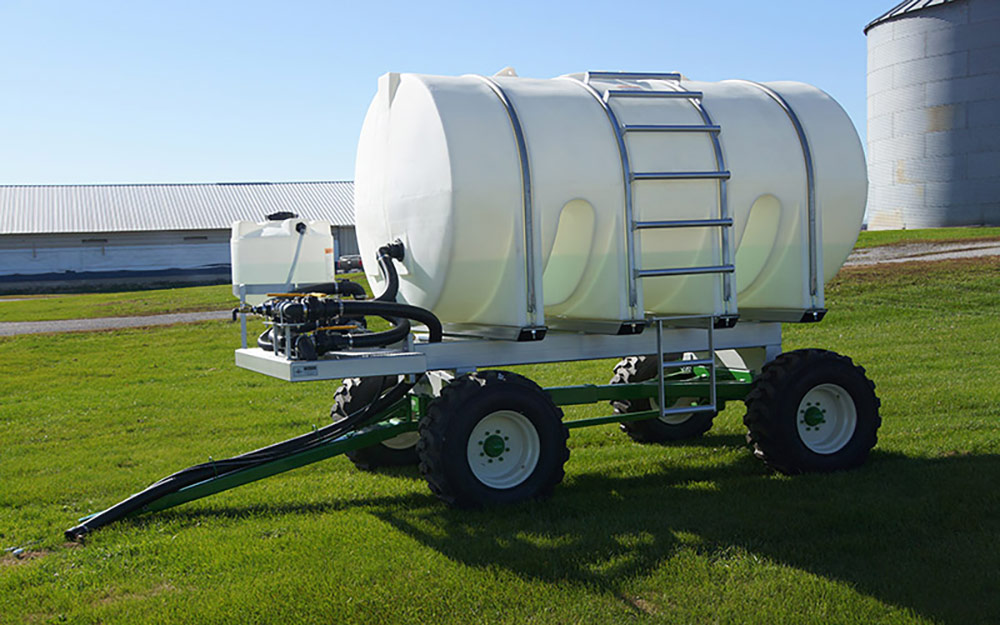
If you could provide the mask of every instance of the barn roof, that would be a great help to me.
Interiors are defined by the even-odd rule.
[[[0,234],[122,232],[179,230],[229,229],[235,220],[262,221],[267,213],[290,211],[308,219],[325,219],[338,226],[352,226],[354,222],[353,199],[353,181],[338,182],[143,184],[74,185],[0,185]]]

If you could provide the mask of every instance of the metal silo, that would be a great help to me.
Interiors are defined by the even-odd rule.
[[[970,225],[1000,225],[1000,0],[906,0],[870,23],[865,29],[868,42],[868,99],[869,229],[891,229]]]

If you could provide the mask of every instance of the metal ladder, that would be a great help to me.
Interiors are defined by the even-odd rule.
[[[722,281],[724,316],[733,314],[731,277],[735,269],[731,256],[731,245],[729,229],[734,224],[728,208],[726,183],[731,174],[726,168],[718,136],[722,128],[714,123],[701,102],[702,92],[677,89],[672,90],[607,89],[600,96],[590,83],[593,79],[631,80],[659,79],[679,83],[682,77],[677,73],[666,73],[590,71],[585,74],[583,83],[594,95],[599,97],[615,131],[621,156],[625,181],[626,243],[630,306],[634,317],[638,312],[638,280],[651,277],[711,274],[720,274]],[[719,185],[718,216],[714,218],[677,220],[637,221],[634,217],[632,186],[638,181],[717,180]],[[715,171],[684,171],[636,172],[631,170],[629,150],[624,136],[629,133],[649,133],[689,132],[709,134],[712,140],[717,167]],[[636,232],[641,230],[716,227],[720,229],[721,264],[695,267],[645,268],[637,267]],[[620,121],[611,106],[611,100],[620,98],[654,98],[685,99],[691,102],[702,118],[703,125],[656,124],[627,124]]]
[[[674,316],[670,317],[655,317],[657,346],[656,355],[658,363],[658,392],[660,419],[672,415],[698,413],[717,412],[716,379],[716,371],[714,347],[714,318],[710,316]],[[665,379],[665,370],[701,366],[708,368],[709,374],[709,403],[695,406],[681,406],[668,408],[666,404]],[[707,334],[707,357],[701,359],[664,361],[663,342],[663,334],[664,322],[669,322],[675,326],[679,321],[687,327],[698,328],[697,321],[704,321]]]

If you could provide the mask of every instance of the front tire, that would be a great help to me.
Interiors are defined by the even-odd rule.
[[[874,391],[875,387],[863,368],[854,364],[850,358],[826,350],[804,349],[785,353],[766,365],[746,398],[747,411],[744,420],[749,431],[747,439],[757,457],[782,473],[825,472],[855,468],[864,464],[877,441],[877,431],[881,424],[879,412],[880,402]]]
[[[568,431],[562,422],[562,412],[536,383],[515,373],[490,370],[470,374],[453,380],[430,405],[419,425],[420,438],[417,448],[421,471],[435,495],[450,505],[461,507],[507,504],[549,496],[564,476],[563,466],[570,454],[567,445]]]

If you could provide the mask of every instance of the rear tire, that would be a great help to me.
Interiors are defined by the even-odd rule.
[[[461,507],[507,504],[549,496],[564,476],[563,466],[570,454],[567,445],[568,431],[562,422],[562,412],[539,386],[527,378],[511,372],[488,370],[459,377],[443,388],[440,397],[432,401],[419,426],[420,438],[417,449],[420,460],[420,470],[434,494],[450,505]]]
[[[877,441],[877,431],[881,424],[879,413],[880,401],[875,392],[875,387],[863,368],[854,364],[850,358],[826,350],[804,349],[785,353],[766,365],[746,398],[747,411],[744,420],[749,431],[747,438],[756,456],[775,469],[784,473],[825,472],[855,468],[864,464]]]
[[[716,412],[703,412],[667,416],[638,421],[628,421],[620,424],[621,430],[636,442],[643,443],[663,443],[699,437],[711,428]],[[657,378],[659,359],[654,356],[632,356],[621,360],[616,366],[610,384],[620,384],[641,382]],[[619,400],[611,402],[615,414],[624,414],[658,409],[656,401],[644,398],[629,400]],[[674,403],[672,407],[681,406],[685,400],[691,403],[691,399],[681,398]]]
[[[364,448],[352,450],[345,453],[354,465],[363,470],[373,470],[380,467],[413,465],[418,463],[416,445],[419,435],[415,432],[408,432]],[[335,393],[331,416],[334,423],[339,422],[358,410],[362,410],[388,390],[397,384],[398,380],[397,376],[378,376],[374,377],[346,379]]]

